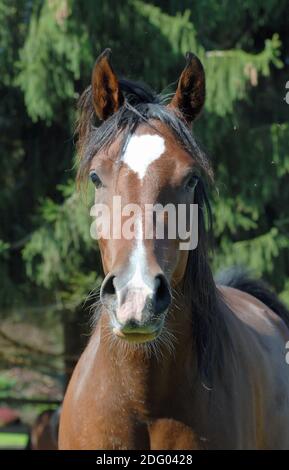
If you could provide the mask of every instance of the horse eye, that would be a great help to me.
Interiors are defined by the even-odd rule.
[[[186,182],[185,186],[186,190],[191,191],[193,191],[195,189],[199,179],[198,176],[195,175],[191,175],[189,179]]]
[[[93,172],[90,172],[90,176],[91,180],[95,186],[97,188],[101,187],[103,185],[101,180],[95,171],[91,171]]]

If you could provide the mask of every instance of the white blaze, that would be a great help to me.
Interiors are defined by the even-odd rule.
[[[146,270],[147,266],[146,255],[145,249],[143,241],[143,235],[142,220],[141,216],[137,219],[136,224],[135,236],[136,240],[136,245],[130,259],[131,266],[134,271],[133,275],[128,284],[133,288],[148,288],[144,280],[144,274]]]
[[[117,291],[118,307],[116,316],[119,322],[124,323],[131,319],[141,321],[147,297],[153,296],[153,287],[146,278],[146,272],[148,271],[146,250],[144,243],[144,238],[142,222],[142,216],[140,213],[135,223],[135,245],[130,257],[130,264],[131,276],[126,285]],[[140,136],[134,134],[128,142],[122,160],[142,181],[147,171],[149,165],[161,157],[165,150],[165,141],[161,136],[148,134]]]
[[[145,275],[147,268],[146,252],[143,241],[142,219],[141,216],[136,220],[135,234],[136,244],[130,258],[130,268],[132,272],[132,276],[126,285],[121,289],[117,293],[119,307],[117,313],[117,318],[122,324],[131,319],[141,321],[142,317],[142,312],[148,296],[152,296],[153,292],[153,287],[148,284],[145,279]]]
[[[156,160],[161,157],[165,150],[165,143],[163,138],[158,135],[154,135],[146,134],[144,135],[133,135],[129,141],[123,156],[123,162],[127,164],[133,172],[134,171],[141,179],[145,176],[148,166]]]

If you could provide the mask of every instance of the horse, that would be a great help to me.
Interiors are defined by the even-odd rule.
[[[95,320],[90,339],[74,371],[64,398],[59,434],[59,449],[175,450],[232,449],[289,449],[289,370],[286,361],[286,344],[289,339],[289,312],[266,284],[234,269],[219,283],[214,279],[209,260],[212,220],[208,195],[208,184],[213,184],[213,172],[209,159],[192,134],[192,124],[199,115],[205,102],[205,72],[201,61],[192,53],[187,53],[185,66],[179,78],[174,94],[163,96],[157,94],[145,84],[117,77],[111,62],[111,51],[107,48],[98,58],[93,69],[91,83],[80,98],[77,129],[79,162],[77,178],[80,185],[91,180],[95,187],[95,203],[106,205],[110,211],[107,218],[114,223],[113,206],[114,196],[120,196],[123,206],[133,204],[141,211],[131,217],[134,236],[107,236],[106,232],[100,234],[98,241],[105,276],[100,291],[100,300],[95,306]],[[166,229],[164,238],[156,236],[156,221],[153,217],[152,237],[145,237],[145,208],[146,204],[194,205],[197,209],[197,246],[193,249],[182,246],[184,238],[168,236],[168,219],[165,209],[160,215]],[[128,223],[131,212],[121,212],[121,227]]]
[[[55,410],[49,409],[42,412],[38,415],[30,430],[28,442],[26,446],[26,450],[57,450],[58,446],[58,429],[59,425],[60,407]]]

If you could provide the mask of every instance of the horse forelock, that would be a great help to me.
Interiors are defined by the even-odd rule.
[[[166,103],[170,95],[158,95],[146,85],[124,79],[120,81],[120,86],[126,98],[119,110],[103,122],[97,124],[94,112],[91,87],[87,88],[79,100],[79,115],[76,128],[76,133],[78,137],[77,145],[78,157],[79,161],[77,177],[78,183],[84,182],[87,178],[88,173],[91,161],[101,151],[106,149],[118,138],[120,138],[120,146],[119,153],[121,154],[129,137],[133,135],[138,126],[145,123],[157,132],[160,130],[154,128],[153,121],[159,121],[166,125],[169,131],[173,132],[180,145],[188,151],[194,158],[197,164],[209,180],[213,181],[213,172],[209,159],[204,151],[200,147],[189,128],[178,112],[167,107]]]

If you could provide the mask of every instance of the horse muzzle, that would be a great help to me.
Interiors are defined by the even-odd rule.
[[[140,283],[128,282],[124,285],[115,275],[109,274],[105,279],[102,286],[100,296],[102,302],[108,311],[110,315],[111,324],[113,333],[118,337],[127,341],[140,343],[154,340],[161,333],[165,315],[171,303],[171,294],[169,285],[164,275],[160,273],[145,283]]]

